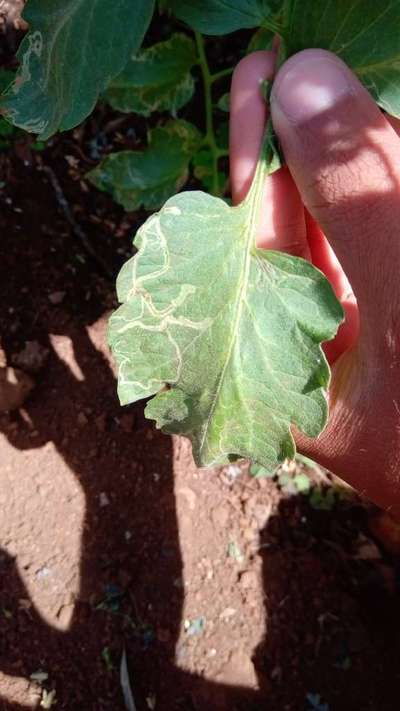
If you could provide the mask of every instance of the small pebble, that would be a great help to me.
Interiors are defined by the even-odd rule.
[[[88,423],[88,419],[84,412],[79,412],[77,416],[77,422],[79,426],[84,426]]]
[[[65,291],[56,291],[49,294],[48,297],[49,300],[52,305],[57,305],[61,304],[65,297],[66,293]]]
[[[110,501],[106,493],[105,492],[101,492],[99,495],[99,499],[100,507],[106,507],[106,506],[110,505]]]
[[[257,588],[258,580],[256,573],[253,571],[244,571],[240,576],[239,581],[240,587],[244,590]]]

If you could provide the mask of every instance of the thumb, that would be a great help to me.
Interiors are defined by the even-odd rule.
[[[289,59],[280,69],[274,84],[271,99],[271,114],[275,130],[279,138],[291,173],[297,185],[304,203],[329,240],[349,280],[359,305],[362,340],[382,341],[382,333],[387,338],[389,318],[393,331],[393,314],[400,313],[398,274],[400,263],[400,139],[368,93],[347,66],[336,56],[323,50],[312,49],[303,51]]]

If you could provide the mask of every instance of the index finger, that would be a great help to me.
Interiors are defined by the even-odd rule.
[[[233,204],[238,204],[244,199],[250,187],[257,163],[269,110],[261,91],[262,82],[273,77],[275,69],[275,53],[268,51],[258,51],[244,58],[237,66],[233,74],[231,90],[230,133],[230,172]],[[309,259],[310,254],[306,237],[306,227],[303,207],[299,194],[287,168],[284,167],[267,178],[257,236],[258,247],[280,250]]]

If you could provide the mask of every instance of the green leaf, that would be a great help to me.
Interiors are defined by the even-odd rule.
[[[257,478],[274,478],[276,475],[276,468],[272,469],[268,469],[256,463],[252,463],[249,470],[251,475]]]
[[[214,187],[213,174],[213,159],[212,154],[209,148],[201,148],[193,157],[192,162],[194,170],[193,171],[194,175],[203,185],[211,193]],[[218,190],[222,191],[227,181],[228,177],[221,169],[218,173]]]
[[[10,70],[1,69],[0,72],[0,93],[3,93],[9,86],[14,80],[15,76],[15,72],[9,71]]]
[[[330,50],[335,53],[352,68],[383,109],[396,116],[400,116],[400,0],[327,0],[323,3],[312,0],[289,0],[288,25],[283,33],[285,41],[287,56],[306,48],[317,47]]]
[[[326,278],[308,262],[279,252],[256,249],[254,244],[262,182],[256,179],[246,201],[233,209],[220,199],[198,192],[186,192],[172,198],[139,229],[135,242],[139,253],[122,268],[117,283],[118,297],[122,304],[110,320],[110,343],[119,366],[119,397],[124,404],[157,394],[146,407],[146,414],[168,433],[183,433],[192,439],[194,457],[199,466],[225,464],[239,457],[249,457],[269,470],[296,451],[290,428],[293,423],[308,436],[317,436],[327,421],[326,389],[329,381],[329,368],[319,343],[333,337],[344,314]]]
[[[201,135],[193,125],[181,120],[170,121],[164,126],[151,130],[148,135],[148,147],[141,151],[124,151],[106,156],[96,168],[87,174],[87,178],[98,188],[111,193],[116,201],[129,211],[137,210],[142,204],[147,210],[155,210],[169,197],[183,186],[187,179],[189,161],[201,143]]]
[[[244,557],[239,546],[238,545],[235,541],[231,541],[228,545],[228,549],[227,550],[228,556],[232,558],[238,562],[241,563],[244,561]]]
[[[44,141],[58,130],[67,130],[79,124],[92,110],[100,94],[114,77],[123,69],[132,53],[138,50],[152,15],[155,0],[42,0],[29,0],[23,16],[30,25],[30,31],[23,41],[17,56],[21,63],[17,78],[2,102],[3,111],[12,123],[24,129],[39,134]]]
[[[247,53],[251,53],[256,51],[265,50],[270,50],[272,47],[274,38],[274,34],[271,30],[267,28],[262,27],[258,29],[252,37],[248,45],[247,49]]]
[[[5,138],[9,137],[13,135],[15,131],[14,127],[4,119],[0,116],[0,135],[3,139],[5,136]]]
[[[46,149],[47,145],[46,142],[40,141],[36,141],[30,145],[31,149],[37,152],[41,152]]]
[[[308,457],[297,452],[296,457],[296,462],[305,466],[310,469],[314,470],[318,470],[319,467],[317,463]]]
[[[193,172],[195,177],[202,183],[206,190],[212,192],[214,186],[213,183],[213,157],[209,148],[201,148],[194,156],[192,161],[193,163]]]
[[[334,507],[336,503],[337,499],[335,489],[331,487],[327,489],[323,489],[319,487],[314,487],[311,492],[310,499],[309,499],[311,507],[316,510],[320,510],[331,511]]]
[[[195,30],[208,35],[222,35],[241,29],[257,27],[265,23],[282,5],[282,0],[170,0],[170,6],[177,17],[185,22]]]
[[[144,50],[137,55],[131,58],[122,73],[115,78],[104,96],[114,109],[124,112],[135,112],[146,116],[155,111],[170,111],[174,113],[191,99],[194,89],[194,82],[190,70],[197,60],[194,42],[184,34],[175,34],[165,42],[158,43]]]
[[[227,92],[220,97],[217,103],[217,107],[222,111],[228,113],[229,113],[230,109],[230,94],[231,93]]]
[[[308,493],[310,489],[311,485],[310,478],[304,473],[298,473],[293,477],[293,482],[296,488],[299,493]]]
[[[224,121],[220,121],[216,130],[216,136],[218,148],[222,150],[229,150],[229,120]]]

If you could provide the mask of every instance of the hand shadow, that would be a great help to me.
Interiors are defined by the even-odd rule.
[[[39,667],[53,671],[55,663],[64,667],[53,675],[64,708],[80,707],[81,699],[109,697],[111,683],[101,658],[102,649],[123,635],[135,656],[142,659],[145,653],[149,677],[141,669],[140,675],[145,689],[153,688],[157,681],[156,660],[172,656],[182,601],[180,552],[177,535],[171,467],[171,447],[169,439],[154,432],[144,419],[141,407],[132,408],[124,430],[119,421],[122,412],[116,400],[114,377],[106,360],[92,344],[83,328],[64,332],[71,339],[76,363],[84,378],[78,381],[67,365],[52,350],[46,374],[26,407],[30,424],[13,416],[1,419],[1,428],[15,448],[28,450],[51,442],[74,474],[85,495],[85,516],[81,536],[80,588],[71,622],[65,633],[52,629],[35,610],[18,609],[18,600],[30,598],[8,556],[2,560],[2,607],[12,610],[12,618],[1,618],[1,671],[28,676]],[[167,619],[170,625],[170,640],[159,645],[152,620]],[[105,708],[116,708],[119,690],[114,676],[115,693]],[[110,649],[111,656],[122,651],[122,638],[117,650]],[[103,666],[101,675],[93,672]],[[68,540],[64,549],[68,556]]]
[[[0,224],[3,228],[0,290],[2,343],[10,360],[22,340],[38,340],[51,351],[46,367],[37,377],[37,386],[20,414],[0,415],[0,431],[16,451],[10,471],[0,470],[5,479],[0,498],[5,501],[1,527],[0,592],[0,671],[10,676],[27,678],[40,668],[49,673],[47,688],[57,688],[58,709],[124,709],[118,671],[122,648],[126,646],[138,710],[149,708],[145,697],[154,692],[158,700],[156,709],[203,708],[210,691],[213,708],[224,708],[218,688],[184,672],[174,664],[174,653],[182,622],[182,565],[176,520],[171,439],[157,432],[144,417],[142,404],[122,410],[117,402],[115,377],[104,354],[104,332],[99,333],[93,325],[106,309],[104,291],[92,266],[76,259],[79,249],[58,211],[51,188],[34,167],[24,167],[17,161],[13,164],[10,202],[0,214]],[[27,544],[39,546],[30,530],[21,542],[25,517],[48,547],[59,546],[62,560],[76,572],[77,566],[70,562],[71,548],[69,537],[80,537],[80,560],[79,581],[69,581],[60,593],[60,610],[50,610],[61,630],[43,618],[43,588],[56,582],[59,550],[49,553],[50,561],[42,560],[40,570],[29,568],[29,555],[37,561],[30,548],[19,561],[17,554]],[[78,505],[68,496],[72,477],[84,497],[84,520],[71,524],[70,510]],[[39,489],[32,463],[43,467],[39,479],[53,495],[37,504]],[[0,707],[16,710],[24,706],[7,701],[7,682],[3,676]],[[65,300],[58,306],[49,305],[49,292],[63,291]],[[29,589],[37,591],[37,609],[30,598]],[[231,691],[227,708],[234,709],[235,702]],[[29,456],[30,450],[37,450],[40,456]],[[98,347],[88,337],[87,326]]]
[[[319,695],[321,707],[330,711],[355,711],[361,709],[391,711],[396,707],[400,689],[400,588],[394,560],[385,561],[369,534],[366,524],[366,512],[357,497],[346,490],[345,499],[337,501],[333,511],[313,510],[307,496],[293,496],[281,500],[277,513],[270,519],[261,533],[259,551],[263,561],[263,583],[267,602],[266,607],[267,620],[266,633],[253,658],[259,677],[273,683],[273,703],[259,708],[295,711],[321,708],[315,700]],[[308,697],[313,698],[316,705],[305,703]]]
[[[73,613],[66,630],[56,629],[44,619],[32,601],[20,574],[17,560],[8,553],[3,539],[0,561],[0,608],[6,612],[0,618],[0,671],[7,675],[27,678],[39,669],[49,672],[48,689],[57,688],[58,708],[103,709],[124,709],[120,688],[118,669],[122,648],[126,646],[138,710],[147,709],[146,698],[151,690],[158,698],[157,709],[243,708],[249,709],[257,696],[252,690],[215,685],[179,669],[174,662],[174,652],[181,626],[183,595],[181,558],[176,520],[171,440],[158,432],[144,419],[142,406],[130,407],[123,416],[115,394],[115,379],[106,359],[94,346],[85,329],[66,325],[62,335],[72,342],[75,365],[60,357],[60,343],[54,351],[54,338],[46,344],[51,350],[47,368],[34,393],[24,407],[25,419],[16,414],[0,416],[0,429],[15,449],[28,451],[51,443],[58,455],[52,455],[49,481],[56,475],[57,457],[61,456],[85,493],[85,514],[81,532],[79,593],[69,602]],[[24,514],[18,511],[17,488],[13,492],[13,480],[25,475],[17,470],[9,473],[8,506],[22,518]],[[68,558],[68,526],[63,530],[63,489],[58,482],[61,537],[65,544],[64,553]],[[28,564],[24,573],[40,596],[39,571],[30,569]],[[3,698],[0,708],[16,710],[26,708]],[[13,540],[6,540],[9,547],[18,549],[18,526]],[[45,570],[53,575],[51,562],[43,561]],[[60,619],[65,608],[64,594],[60,602]],[[42,512],[43,522],[47,519],[46,507]],[[109,654],[110,666],[106,663],[104,654]],[[46,536],[55,536],[51,529]]]

